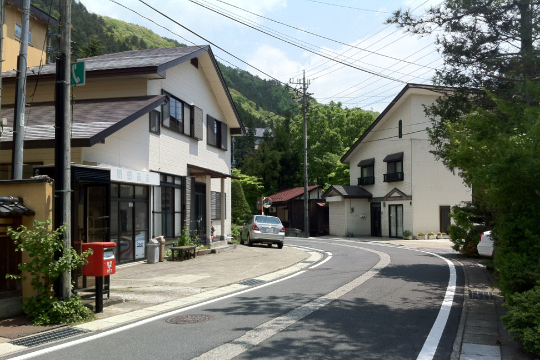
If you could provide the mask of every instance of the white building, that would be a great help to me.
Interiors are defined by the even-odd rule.
[[[73,126],[71,147],[73,203],[72,230],[73,246],[77,248],[84,242],[113,241],[117,243],[117,260],[121,263],[145,258],[145,244],[150,237],[163,235],[171,241],[179,236],[183,227],[195,233],[208,243],[212,220],[219,241],[231,232],[230,172],[231,168],[231,135],[243,133],[243,127],[209,45],[174,48],[130,51],[81,59],[86,65],[86,85],[73,88]],[[54,122],[54,102],[55,64],[28,69],[28,94],[27,100],[24,160],[26,177],[36,172],[53,177],[55,157]],[[15,71],[3,72],[2,115],[8,118],[8,128],[12,128],[15,82]],[[0,174],[2,179],[10,178],[12,133],[6,130],[0,139]]]
[[[430,153],[432,149],[425,129],[431,125],[424,112],[424,105],[430,105],[440,96],[432,86],[408,84],[404,88],[341,159],[342,163],[350,163],[350,186],[332,186],[323,195],[330,207],[330,234],[340,236],[379,236],[401,237],[404,230],[408,230],[415,234],[419,232],[448,232],[450,207],[471,199],[472,192],[463,182],[461,178],[450,171]]]

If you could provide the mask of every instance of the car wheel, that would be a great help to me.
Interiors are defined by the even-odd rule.
[[[266,245],[269,247],[272,247],[272,243],[270,243]]]
[[[278,249],[282,249],[283,247],[283,243],[279,243],[278,245]]]
[[[253,243],[250,239],[249,235],[248,233],[247,238],[248,246],[252,247],[253,245]]]

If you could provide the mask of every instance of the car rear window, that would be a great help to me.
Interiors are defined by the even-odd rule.
[[[258,223],[277,224],[281,224],[280,219],[276,217],[260,216],[256,216],[254,220]]]

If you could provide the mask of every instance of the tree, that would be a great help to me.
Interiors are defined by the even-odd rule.
[[[96,34],[89,39],[88,43],[83,46],[79,49],[79,57],[82,58],[90,57],[94,56],[103,55],[104,53],[105,48],[102,44],[101,40]]]
[[[231,196],[232,218],[232,223],[242,225],[249,220],[249,218],[252,214],[251,210],[245,198],[242,186],[239,181],[233,180],[231,183]]]
[[[534,0],[503,0],[499,1],[481,0],[464,1],[460,0],[445,0],[441,4],[431,8],[423,16],[415,17],[410,10],[396,12],[387,22],[394,23],[415,34],[428,35],[437,32],[436,44],[444,60],[444,67],[436,72],[435,83],[444,95],[434,105],[427,108],[427,113],[433,123],[429,133],[431,141],[435,148],[434,154],[447,165],[453,143],[447,142],[446,123],[462,121],[463,115],[471,113],[475,107],[490,109],[496,106],[481,88],[486,88],[501,99],[531,104],[531,95],[527,91],[526,82],[532,80],[537,81],[540,74],[540,59],[538,55],[538,42],[540,34],[540,12],[533,7]]]
[[[232,169],[232,175],[239,178],[238,182],[241,184],[244,195],[247,202],[250,208],[252,213],[256,213],[256,203],[258,197],[262,196],[263,191],[263,187],[259,178],[255,176],[249,176],[241,173],[240,169]]]

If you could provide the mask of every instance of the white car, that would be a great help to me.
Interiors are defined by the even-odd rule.
[[[478,253],[483,256],[490,257],[493,255],[493,248],[494,248],[493,244],[493,240],[491,236],[491,231],[485,231],[480,235],[479,242],[477,246]]]
[[[279,218],[271,216],[259,215],[253,215],[249,222],[245,224],[241,232],[240,239],[240,243],[243,244],[247,242],[249,246],[253,246],[253,243],[258,243],[267,244],[268,247],[272,247],[272,244],[276,244],[282,250],[285,237],[285,229]]]

